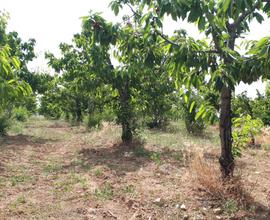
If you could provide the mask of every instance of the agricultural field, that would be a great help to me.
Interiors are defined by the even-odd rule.
[[[188,135],[181,121],[172,123],[166,130],[145,130],[140,134],[141,140],[131,146],[121,145],[120,128],[112,123],[104,123],[100,129],[94,129],[90,132],[86,131],[84,127],[73,127],[65,122],[47,120],[42,117],[32,117],[28,122],[13,124],[8,137],[0,138],[0,168],[1,172],[0,187],[0,219],[132,219],[269,219],[270,183],[269,173],[270,139],[269,133],[263,133],[257,139],[263,146],[259,149],[247,149],[237,162],[235,174],[237,178],[225,190],[219,179],[218,163],[219,143],[217,127],[210,127],[203,136],[199,137]]]
[[[96,2],[88,0],[56,0],[36,1],[1,0],[0,11],[0,220],[42,219],[125,220],[270,220],[270,10],[270,0],[101,0]]]

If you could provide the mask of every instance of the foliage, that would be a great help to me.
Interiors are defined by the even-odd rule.
[[[206,125],[203,120],[202,118],[196,118],[197,113],[199,110],[200,102],[201,104],[203,100],[202,99],[199,95],[195,95],[195,93],[192,98],[189,99],[189,104],[186,104],[184,100],[181,102],[182,116],[183,121],[184,119],[186,129],[188,132],[189,133],[195,135],[201,135],[204,131],[206,127]]]
[[[266,125],[270,125],[270,91],[269,82],[266,87],[265,94],[265,95],[258,93],[258,95],[252,103],[253,114],[255,118],[260,118],[263,122]]]
[[[95,128],[100,126],[102,121],[102,115],[97,113],[96,114],[88,115],[86,121],[86,127],[89,128]]]
[[[14,31],[12,32],[6,33],[5,39],[4,43],[9,46],[10,50],[9,51],[11,57],[15,57],[19,60],[20,68],[13,69],[14,75],[17,79],[18,82],[23,82],[24,90],[27,86],[28,87],[27,89],[32,92],[32,88],[34,88],[34,86],[31,81],[33,77],[33,73],[32,73],[28,70],[27,63],[31,61],[35,58],[34,45],[35,47],[35,40],[33,39],[29,39],[29,40],[25,42],[20,38],[18,33]],[[20,99],[13,100],[13,104],[17,106],[25,106],[29,107],[29,111],[33,112],[35,107],[35,100],[34,98],[30,98],[26,97],[31,93],[29,92],[28,91],[28,95],[24,95],[20,97]],[[33,93],[32,96],[34,95]]]
[[[48,118],[55,119],[59,119],[61,116],[62,112],[60,106],[56,103],[57,97],[58,99],[57,93],[48,93],[50,92],[46,93],[45,94],[42,98],[41,96],[41,104],[39,110],[39,114],[43,115]]]
[[[154,69],[149,69],[149,73],[144,76],[144,81],[142,82],[141,95],[144,96],[140,98],[140,102],[145,102],[140,106],[144,106],[142,116],[142,118],[147,126],[151,128],[162,128],[166,126],[168,122],[172,117],[171,112],[173,104],[177,102],[177,97],[175,94],[175,87],[172,78],[168,75],[167,71],[168,67],[167,68],[168,57],[163,57],[161,65],[156,65]]]
[[[0,136],[3,135],[5,135],[7,133],[7,129],[9,128],[11,124],[10,117],[5,114],[1,112],[0,113]]]
[[[110,5],[112,10],[117,14],[124,5],[128,6],[134,14],[135,18],[144,26],[145,33],[144,34],[145,38],[158,40],[161,39],[168,45],[164,46],[171,56],[170,60],[171,65],[170,72],[175,78],[179,88],[184,91],[182,93],[187,104],[194,88],[199,89],[203,84],[209,88],[214,88],[220,95],[220,134],[222,153],[219,161],[222,169],[223,176],[226,177],[233,173],[234,163],[232,152],[231,153],[233,139],[231,135],[232,127],[232,121],[231,106],[232,94],[236,85],[242,81],[246,83],[251,83],[257,80],[262,76],[266,79],[270,78],[269,63],[269,55],[270,37],[266,37],[257,42],[249,42],[246,48],[247,54],[243,57],[236,49],[236,41],[249,31],[250,22],[254,20],[260,23],[264,20],[264,13],[270,16],[270,2],[258,0],[241,0],[237,1],[227,0],[194,1],[194,0],[181,1],[177,0],[166,1],[132,0],[113,0]],[[209,40],[197,40],[188,36],[185,31],[179,30],[171,37],[166,36],[163,32],[163,22],[165,16],[170,16],[174,21],[184,20],[197,26],[199,31],[204,33]],[[197,113],[196,118],[202,117],[206,119],[212,117],[216,112],[216,108],[210,105],[207,103],[202,103]]]
[[[255,137],[261,130],[263,126],[263,122],[259,119],[254,119],[249,115],[242,115],[241,117],[235,118],[233,120],[233,133],[232,135],[234,140],[233,145],[233,154],[236,158],[237,157],[241,156],[242,154],[243,149],[250,143],[254,142],[255,138]]]
[[[1,128],[0,130],[0,134],[4,134],[8,126],[9,117],[11,117],[11,113],[12,109],[18,100],[20,100],[31,93],[31,87],[25,82],[19,79],[17,72],[19,71],[21,63],[18,58],[14,56],[13,51],[8,43],[8,36],[6,33],[7,18],[6,15],[0,12],[0,30],[1,34],[0,41],[0,96],[0,108],[1,120],[0,124]]]
[[[89,128],[95,128],[100,126],[102,122],[111,122],[115,121],[115,116],[111,109],[105,109],[101,112],[95,112],[87,115],[85,121],[86,127]]]
[[[112,112],[111,116],[116,115],[116,122],[122,125],[122,140],[127,143],[132,141],[134,131],[138,128],[140,119],[149,119],[149,123],[156,126],[164,123],[168,118],[167,113],[170,111],[174,89],[174,84],[166,72],[167,68],[167,63],[166,52],[154,46],[157,42],[152,39],[145,38],[143,34],[143,30],[137,22],[127,18],[120,24],[113,24],[107,21],[98,14],[91,13],[89,16],[83,17],[83,28],[81,33],[74,35],[73,43],[69,45],[64,43],[60,44],[60,49],[63,57],[57,58],[52,54],[48,53],[46,56],[51,66],[60,74],[59,79],[45,95],[50,100],[46,101],[43,97],[42,105],[44,110],[50,105],[57,107],[67,115],[71,114],[73,118],[80,122],[85,115],[88,115],[88,125],[93,126],[98,125],[100,121],[106,119],[105,113],[108,108]],[[113,57],[118,63],[113,65],[111,53],[111,48],[113,48]]]
[[[253,105],[250,98],[247,96],[247,92],[244,92],[240,94],[233,99],[233,112],[238,118],[241,115],[249,115],[253,117]]]
[[[12,112],[13,118],[17,120],[18,121],[23,122],[27,121],[28,117],[29,117],[29,113],[27,109],[24,107],[17,107],[19,108],[14,108]]]
[[[257,118],[262,120],[265,126],[266,125],[270,125],[270,99],[269,86],[269,82],[266,86],[265,94],[260,94],[257,90],[257,97],[253,100],[248,97],[247,96],[246,92],[243,93],[234,98],[233,103],[233,111],[235,116],[238,117],[241,115],[249,115],[253,117],[251,118]]]

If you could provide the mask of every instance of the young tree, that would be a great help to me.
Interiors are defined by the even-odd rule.
[[[219,160],[223,176],[228,177],[233,174],[234,166],[234,159],[232,153],[232,113],[231,108],[232,92],[236,84],[242,81],[249,83],[258,79],[262,74],[266,73],[265,65],[259,65],[261,71],[257,72],[254,71],[254,63],[258,64],[256,55],[252,59],[240,55],[236,48],[236,40],[240,38],[249,31],[249,25],[251,21],[255,19],[260,23],[263,21],[263,13],[269,13],[270,5],[270,1],[266,0],[206,0],[189,0],[183,1],[173,0],[169,1],[129,0],[119,0],[111,2],[111,7],[117,13],[122,5],[128,5],[136,15],[141,16],[141,21],[146,25],[145,29],[149,36],[154,34],[157,35],[171,45],[169,48],[170,52],[174,54],[175,69],[178,74],[189,73],[188,83],[196,86],[196,76],[204,75],[210,75],[210,82],[214,83],[220,94],[220,127],[221,155]],[[202,32],[209,38],[210,42],[196,41],[189,37],[177,36],[170,39],[162,33],[162,20],[165,14],[169,15],[175,20],[186,20],[197,25],[198,29]],[[203,116],[208,108],[202,108],[198,114]],[[148,5],[148,9],[146,14],[144,14],[144,5]],[[136,11],[131,6],[138,6]],[[259,49],[255,53],[261,50]],[[267,56],[269,60],[269,54]]]
[[[31,80],[33,75],[34,74],[29,71],[27,67],[27,63],[31,61],[35,58],[34,48],[35,44],[35,40],[33,39],[29,39],[29,41],[25,42],[22,41],[17,32],[13,31],[13,32],[6,33],[6,24],[8,17],[7,15],[3,15],[2,18],[2,37],[1,35],[2,40],[1,44],[4,45],[8,45],[9,47],[9,53],[11,57],[16,57],[20,62],[20,68],[16,69],[13,70],[14,74],[18,80],[18,81],[22,81],[27,82],[31,86]],[[32,95],[22,97],[19,101],[19,99],[13,104],[17,106],[15,107],[24,106],[29,107],[29,111],[35,110],[36,102],[34,94],[30,94]]]
[[[145,33],[136,15],[130,17],[126,16],[123,23],[119,24],[113,24],[106,21],[97,14],[93,14],[84,18],[83,33],[91,43],[91,48],[92,56],[91,61],[97,77],[106,84],[112,87],[116,94],[116,104],[115,108],[118,120],[122,127],[122,141],[129,144],[132,140],[133,134],[133,130],[138,126],[137,122],[140,114],[139,111],[151,116],[155,125],[162,124],[165,118],[165,113],[169,111],[171,107],[169,102],[174,91],[174,83],[169,75],[165,74],[169,68],[167,59],[169,52],[161,46],[165,43],[155,36],[148,37]],[[116,60],[116,64],[112,65],[112,57]],[[113,56],[110,55],[113,50]]]
[[[264,124],[265,125],[269,126],[270,124],[270,97],[269,82],[266,87],[266,89],[265,94],[260,94],[258,91],[257,97],[253,100],[251,101],[252,111],[253,114],[251,115],[255,118],[258,118],[262,120]]]
[[[2,135],[5,131],[5,125],[2,125],[1,123],[7,123],[1,118],[3,117],[7,119],[11,116],[11,111],[16,101],[20,100],[20,98],[31,93],[31,87],[25,82],[20,80],[16,74],[16,70],[19,70],[20,66],[20,61],[15,57],[11,55],[11,50],[10,46],[6,42],[6,26],[7,22],[6,20],[6,16],[0,13],[0,34],[1,32],[0,39],[0,118],[0,132]]]

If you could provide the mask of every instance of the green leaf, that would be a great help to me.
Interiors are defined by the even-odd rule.
[[[264,17],[260,14],[256,12],[255,11],[254,15],[257,21],[258,21],[261,25],[262,21],[264,21]]]
[[[14,57],[12,57],[12,62],[15,68],[18,69],[20,68],[20,63],[18,59]]]
[[[8,84],[12,84],[16,82],[15,79],[11,79],[13,80],[9,80],[8,83]]]
[[[196,103],[197,102],[193,101],[190,106],[189,112],[191,113],[192,112],[194,107]]]
[[[188,103],[189,97],[186,95],[184,95],[184,99],[185,103]]]
[[[227,12],[230,6],[232,0],[225,0],[223,4],[223,8],[222,6],[223,12]]]
[[[197,21],[198,17],[199,19],[200,14],[199,13],[199,9],[197,8],[192,8],[192,9],[189,14],[188,18],[188,22],[193,22]]]
[[[206,110],[204,105],[202,104],[199,109],[199,110],[196,115],[195,118],[195,120],[197,120],[204,114]]]
[[[203,17],[200,17],[198,24],[198,26],[200,30],[204,30],[206,25],[206,22],[205,17],[201,16]]]

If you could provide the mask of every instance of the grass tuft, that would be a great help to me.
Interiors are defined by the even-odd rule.
[[[101,186],[101,187],[95,190],[94,194],[97,199],[104,200],[108,200],[112,199],[114,192],[113,193],[113,188],[110,183],[106,182]]]
[[[243,189],[243,184],[242,180],[241,175],[233,177],[229,180],[225,180],[221,178],[220,172],[217,166],[216,167],[209,163],[205,161],[202,156],[196,155],[190,167],[190,171],[193,176],[193,180],[196,186],[199,190],[204,192],[206,195],[223,205],[226,212],[232,212],[238,210],[239,206],[246,208],[251,202],[250,196],[250,192],[247,192],[246,189]]]

